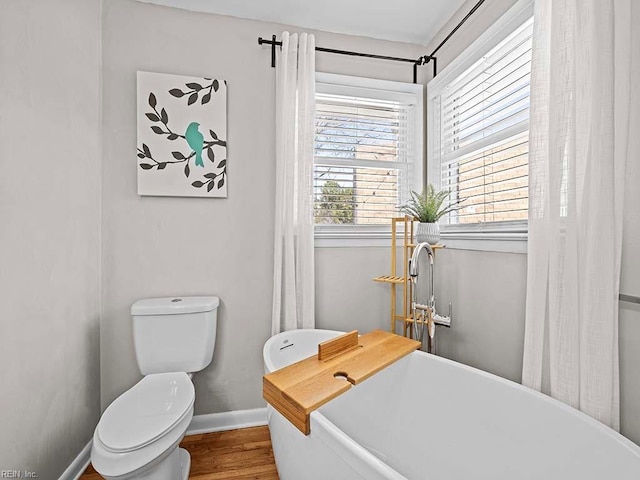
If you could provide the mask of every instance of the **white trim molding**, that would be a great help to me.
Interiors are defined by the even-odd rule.
[[[78,480],[87,468],[90,462],[90,457],[91,451],[92,441],[89,441],[67,468],[61,475],[58,480]]]
[[[468,225],[461,224],[455,225],[441,226],[441,242],[451,249],[474,250],[510,253],[527,253],[528,226],[527,221],[513,221],[509,222],[484,223]]]
[[[497,45],[509,34],[522,24],[533,15],[534,9],[534,0],[519,0],[493,24],[482,33],[474,42],[443,69],[427,85],[428,96],[432,96],[433,92],[441,89],[474,64],[481,57],[486,54]]]
[[[223,431],[267,425],[268,418],[267,415],[267,407],[253,409],[241,410],[199,415],[194,416],[188,429],[185,435],[190,435]]]
[[[500,233],[470,232],[460,233],[445,233],[441,234],[441,243],[446,245],[447,249],[483,251],[494,252],[527,254],[527,233],[512,233],[506,232]]]
[[[388,248],[391,244],[391,230],[390,224],[385,225],[315,225],[315,248],[371,247],[383,247]],[[404,234],[402,231],[397,232],[397,239],[401,242]]]
[[[194,416],[188,429],[185,435],[190,435],[223,431],[267,425],[268,420],[267,411],[267,407],[262,408],[233,411],[210,414],[196,415]],[[90,460],[92,441],[89,442],[61,475],[58,480],[78,480],[88,467]]]
[[[533,14],[533,0],[519,0],[509,10],[482,34],[471,45],[440,72],[427,86],[426,104],[427,108],[427,152],[428,180],[438,189],[447,187],[440,184],[441,174],[441,155],[439,139],[439,97],[445,88],[457,78],[466,74],[472,66],[529,19]],[[526,221],[521,221],[472,224],[441,224],[441,235],[442,243],[453,249],[475,250],[501,252],[520,253],[527,253],[527,236],[528,226]],[[523,130],[528,130],[528,122],[520,123],[516,128],[507,130],[493,137],[492,142],[504,140]],[[455,155],[461,155],[463,151],[457,150]],[[479,148],[476,143],[473,148]]]
[[[317,72],[316,77],[316,93],[350,96],[400,102],[407,105],[410,111],[407,129],[407,147],[403,157],[399,157],[397,162],[367,160],[339,159],[326,160],[332,165],[339,160],[340,166],[351,167],[405,169],[398,187],[398,208],[405,200],[411,190],[421,191],[423,187],[425,159],[424,152],[424,85],[393,81],[341,75]],[[372,246],[389,247],[391,235],[389,220],[383,224],[377,225],[358,224],[354,225],[332,225],[316,224],[314,229],[315,247],[368,247]],[[396,216],[401,216],[402,212],[398,209]]]

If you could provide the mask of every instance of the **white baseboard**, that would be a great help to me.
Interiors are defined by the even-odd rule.
[[[254,409],[233,411],[210,414],[196,415],[194,416],[188,429],[185,435],[191,435],[244,428],[267,425],[267,407]]]
[[[210,414],[198,415],[194,416],[188,429],[185,435],[191,435],[244,428],[267,425],[267,407],[254,409],[233,411]],[[90,463],[90,455],[92,442],[90,441],[82,450],[59,478],[58,480],[78,480]]]
[[[92,443],[90,440],[87,444],[76,457],[59,478],[59,480],[78,480],[80,476],[84,473],[90,462],[90,458],[91,448]]]

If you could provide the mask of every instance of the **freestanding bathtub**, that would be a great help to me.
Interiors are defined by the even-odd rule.
[[[549,397],[502,378],[423,352],[414,352],[328,403],[311,414],[311,433],[306,437],[273,408],[269,407],[269,425],[277,467],[281,480],[421,479],[438,480],[522,480],[640,480],[640,448],[619,434],[584,414]],[[279,334],[268,340],[263,351],[266,373],[315,354],[319,343],[343,333],[323,330],[297,330]]]

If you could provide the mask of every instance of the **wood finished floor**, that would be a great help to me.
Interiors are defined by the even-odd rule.
[[[264,426],[244,429],[188,436],[184,438],[181,447],[189,451],[191,458],[190,480],[248,480],[252,479],[269,480],[279,480],[275,464],[268,427]],[[79,480],[102,480],[101,476],[90,466]]]

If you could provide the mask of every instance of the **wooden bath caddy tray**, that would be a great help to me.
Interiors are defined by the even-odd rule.
[[[263,398],[307,436],[310,432],[310,413],[331,400],[408,354],[419,348],[420,342],[380,330],[376,330],[360,337],[356,330],[318,345],[318,354],[266,375],[263,378]]]

